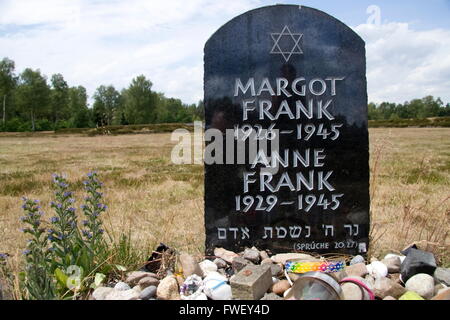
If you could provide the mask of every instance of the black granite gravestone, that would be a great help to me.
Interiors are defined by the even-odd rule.
[[[275,5],[252,10],[233,19],[220,28],[207,42],[204,49],[205,155],[205,208],[206,250],[209,255],[216,246],[238,251],[249,245],[269,249],[273,252],[302,251],[329,253],[366,254],[368,248],[369,220],[369,164],[365,51],[365,43],[354,31],[338,20],[316,9],[292,5]],[[260,144],[263,139],[270,148],[260,149]],[[256,152],[252,151],[252,144],[256,144]]]

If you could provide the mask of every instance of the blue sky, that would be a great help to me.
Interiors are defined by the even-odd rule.
[[[368,90],[369,100],[377,102],[385,101],[402,102],[430,94],[441,97],[445,102],[450,102],[450,0],[409,1],[403,0],[390,1],[342,0],[303,1],[221,0],[64,0],[0,0],[0,58],[6,56],[15,60],[18,73],[27,67],[39,68],[50,77],[54,73],[62,73],[70,85],[84,85],[91,96],[100,84],[112,84],[119,89],[127,86],[133,77],[143,74],[153,81],[155,90],[164,92],[168,96],[181,98],[184,102],[193,103],[202,98],[203,60],[203,45],[210,35],[222,25],[237,15],[254,8],[275,3],[299,4],[316,8],[331,14],[351,27],[366,41]],[[381,24],[373,24],[374,20],[368,21],[367,7],[375,5],[379,10]]]

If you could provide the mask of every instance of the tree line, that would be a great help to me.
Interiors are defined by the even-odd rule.
[[[198,104],[185,104],[179,99],[165,97],[163,93],[152,90],[153,83],[143,75],[139,75],[132,80],[128,87],[119,91],[112,85],[102,85],[98,87],[93,95],[93,105],[89,106],[86,89],[82,86],[69,86],[62,74],[53,74],[49,79],[38,69],[25,68],[20,74],[16,74],[14,61],[8,58],[3,58],[0,62],[0,131],[33,131],[54,130],[62,128],[85,128],[112,125],[145,124],[158,123],[186,123],[204,119],[203,102],[199,100]]]
[[[369,103],[368,108],[368,116],[369,120],[387,120],[410,119],[423,119],[433,117],[450,117],[450,103],[444,104],[440,98],[435,98],[432,96],[427,96],[421,99],[415,99],[399,104],[387,102],[383,102],[379,104]]]
[[[139,75],[132,80],[128,87],[119,91],[112,85],[102,85],[98,87],[93,95],[93,105],[89,106],[86,89],[82,86],[69,86],[62,74],[53,74],[49,79],[38,69],[25,68],[20,74],[16,74],[14,61],[8,58],[3,58],[0,63],[0,131],[25,131],[54,130],[62,128],[85,128],[112,125],[122,125],[164,123],[186,123],[204,119],[204,110],[202,100],[195,104],[185,104],[179,99],[165,97],[163,93],[152,90],[153,83],[143,75]],[[432,117],[450,117],[450,104],[444,105],[441,99],[429,95],[421,99],[416,99],[400,104],[385,102],[379,104],[369,103],[368,108],[368,120],[422,119]]]

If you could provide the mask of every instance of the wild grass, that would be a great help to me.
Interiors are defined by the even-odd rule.
[[[104,183],[105,201],[109,208],[104,217],[104,224],[117,250],[113,250],[109,259],[118,263],[123,259],[132,268],[144,264],[147,256],[156,245],[162,242],[178,250],[200,255],[204,252],[203,165],[173,165],[170,160],[170,154],[174,143],[170,141],[170,133],[88,136],[77,134],[65,134],[40,133],[36,134],[0,134],[0,252],[10,253],[13,272],[18,272],[26,239],[20,231],[20,197],[24,195],[34,199],[41,199],[43,211],[50,212],[49,204],[52,196],[50,180],[53,172],[65,173],[78,199],[83,192],[82,177],[83,173],[96,170]],[[413,241],[424,240],[435,252],[442,263],[449,265],[450,195],[450,128],[370,128],[372,241],[371,254],[378,256],[393,250],[400,250]],[[120,238],[123,233],[129,234],[129,240]]]

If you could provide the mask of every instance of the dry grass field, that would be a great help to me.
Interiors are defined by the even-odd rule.
[[[79,207],[83,196],[82,182],[85,174],[96,169],[105,185],[106,202],[109,207],[105,220],[106,229],[116,238],[121,232],[130,232],[132,242],[146,253],[159,242],[200,255],[204,247],[203,206],[203,167],[199,165],[173,165],[170,160],[171,149],[174,143],[170,141],[170,134],[148,134],[86,137],[81,135],[56,135],[49,132],[34,135],[6,134],[0,136],[0,252],[6,252],[17,259],[25,245],[24,235],[20,232],[21,196],[40,199],[49,219],[51,216],[49,205],[52,196],[51,174],[55,172],[66,174],[74,189]],[[426,240],[432,243],[442,263],[449,265],[450,198],[450,128],[431,128],[383,129],[370,129],[371,152],[372,236],[372,254],[382,254],[391,249],[399,250],[414,240]]]

